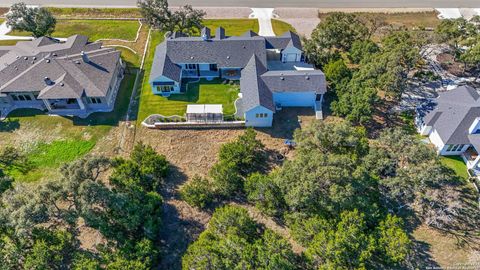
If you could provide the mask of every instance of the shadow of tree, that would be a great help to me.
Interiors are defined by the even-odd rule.
[[[162,220],[163,224],[160,233],[161,238],[160,243],[163,248],[161,265],[161,269],[181,270],[181,259],[191,242],[205,229],[203,224],[190,217],[196,214],[183,215],[178,211],[185,206],[184,210],[192,209],[187,206],[185,202],[180,201],[180,195],[177,188],[188,180],[187,176],[177,167],[171,164],[171,169],[161,193],[164,199]]]
[[[431,247],[429,243],[414,240],[412,244],[412,252],[407,261],[405,269],[427,269],[427,267],[430,269],[440,269],[438,264],[433,259],[430,254],[430,249]]]

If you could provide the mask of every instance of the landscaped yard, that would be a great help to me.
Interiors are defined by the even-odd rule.
[[[460,156],[442,156],[441,158],[441,162],[446,166],[450,168],[455,171],[456,174],[463,179],[466,180],[469,178],[467,170],[466,165],[463,160]]]
[[[296,32],[296,31],[293,26],[283,21],[272,19],[272,25],[274,32],[277,36],[280,35],[281,35],[288,31]]]
[[[95,41],[99,39],[113,39],[134,40],[139,26],[139,22],[135,20],[128,21],[124,20],[58,20],[55,31],[51,36],[62,38],[68,37],[77,34],[88,36],[90,41]],[[18,36],[30,36],[31,34],[27,32],[13,31],[9,33],[9,35]]]

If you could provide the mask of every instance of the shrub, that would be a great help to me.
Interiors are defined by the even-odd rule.
[[[208,179],[196,176],[190,182],[183,186],[181,190],[181,195],[182,199],[186,201],[189,205],[200,208],[204,208],[211,204],[214,198],[214,194],[210,183]]]

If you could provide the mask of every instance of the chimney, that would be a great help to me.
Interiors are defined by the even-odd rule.
[[[218,39],[225,39],[225,29],[222,27],[218,27],[216,30],[215,34],[215,38]]]
[[[203,27],[205,28],[202,28],[201,32],[201,36],[204,41],[205,41],[211,38],[211,30],[207,27]]]
[[[81,54],[83,62],[87,63],[91,62],[90,61],[87,54],[83,51],[82,50]]]

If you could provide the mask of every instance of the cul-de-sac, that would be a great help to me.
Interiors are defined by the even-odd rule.
[[[170,270],[263,269],[301,270],[340,269],[480,269],[480,3],[471,0],[405,1],[326,1],[113,0],[0,0],[0,270],[20,269],[127,270],[166,269]]]

